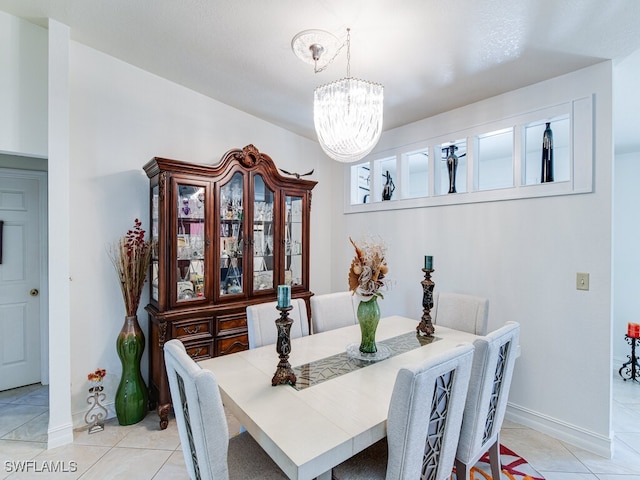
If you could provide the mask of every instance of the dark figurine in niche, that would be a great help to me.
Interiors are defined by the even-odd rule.
[[[552,182],[554,181],[553,168],[553,137],[549,122],[547,121],[543,136],[542,156],[541,175],[541,183]]]
[[[387,170],[385,175],[386,181],[384,187],[383,186],[382,199],[383,201],[388,200],[390,200],[395,190],[395,186],[391,176],[388,170]]]
[[[445,147],[447,155],[447,165],[449,180],[449,189],[448,193],[456,193],[456,188],[455,184],[456,180],[456,174],[458,163],[458,158],[454,152],[459,148],[455,145],[449,145],[451,146]]]

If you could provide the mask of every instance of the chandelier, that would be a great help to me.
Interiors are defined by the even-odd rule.
[[[313,63],[315,73],[323,71],[335,58],[346,44],[347,50],[347,77],[318,87],[314,90],[314,123],[319,142],[324,152],[333,159],[342,162],[352,162],[362,159],[375,147],[381,135],[383,118],[383,85],[354,78],[350,76],[350,29],[347,29],[347,37],[345,42],[338,46],[334,56],[327,60],[321,57],[325,51],[329,51],[338,44],[336,37],[322,30],[307,30],[296,35],[291,43],[295,54],[305,62]]]

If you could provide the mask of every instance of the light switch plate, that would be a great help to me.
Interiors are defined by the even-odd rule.
[[[584,273],[578,272],[576,275],[576,289],[579,290],[589,290],[589,273]]]

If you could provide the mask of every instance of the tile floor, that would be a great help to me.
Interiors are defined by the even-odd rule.
[[[73,444],[50,450],[46,450],[46,435],[48,419],[48,388],[36,385],[0,392],[0,480],[9,479],[43,478],[93,479],[162,480],[187,479],[178,433],[173,420],[165,432],[158,429],[157,416],[152,412],[139,424],[123,427],[118,425],[116,419],[107,420],[104,431],[89,435],[86,430],[75,431]],[[512,422],[505,421],[502,432],[502,443],[522,456],[548,480],[640,480],[640,382],[624,382],[614,374],[614,422],[616,443],[614,459],[606,459]],[[32,461],[22,465],[30,467],[31,472],[17,472],[18,461]],[[237,421],[230,416],[230,432],[238,431]],[[46,468],[59,469],[57,473],[42,473]]]

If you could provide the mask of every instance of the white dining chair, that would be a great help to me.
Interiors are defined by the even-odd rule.
[[[176,338],[164,344],[164,355],[171,396],[182,449],[187,470],[190,479],[214,480],[243,479],[259,478],[264,479],[286,479],[286,476],[249,434],[245,432],[229,439],[227,421],[216,379],[212,372],[202,369],[186,352],[184,345]]]
[[[310,298],[310,304],[312,328],[313,333],[318,333],[334,329],[357,324],[357,297],[348,291],[319,295],[315,295]]]
[[[280,313],[276,308],[278,302],[269,302],[265,303],[252,305],[246,307],[249,348],[251,349],[266,345],[275,344],[277,340],[277,328],[274,321],[280,317]],[[290,338],[296,338],[309,335],[309,326],[306,305],[304,299],[291,299],[292,310],[289,311],[289,316],[293,321],[290,332]]]
[[[503,423],[519,341],[520,324],[508,321],[506,325],[474,341],[475,348],[471,379],[468,392],[456,458],[456,477],[461,480],[466,480],[469,471],[488,450],[493,480],[501,480],[501,471],[499,434]]]
[[[467,343],[408,368],[401,368],[398,372],[390,402],[387,424],[387,437],[334,468],[332,473],[335,480],[377,479],[398,480],[445,480],[451,476],[458,442],[473,358],[473,346]]]
[[[488,321],[489,300],[486,298],[464,294],[447,292],[434,293],[434,305],[431,311],[434,326],[440,325],[458,330],[463,331],[477,335],[487,335]]]

